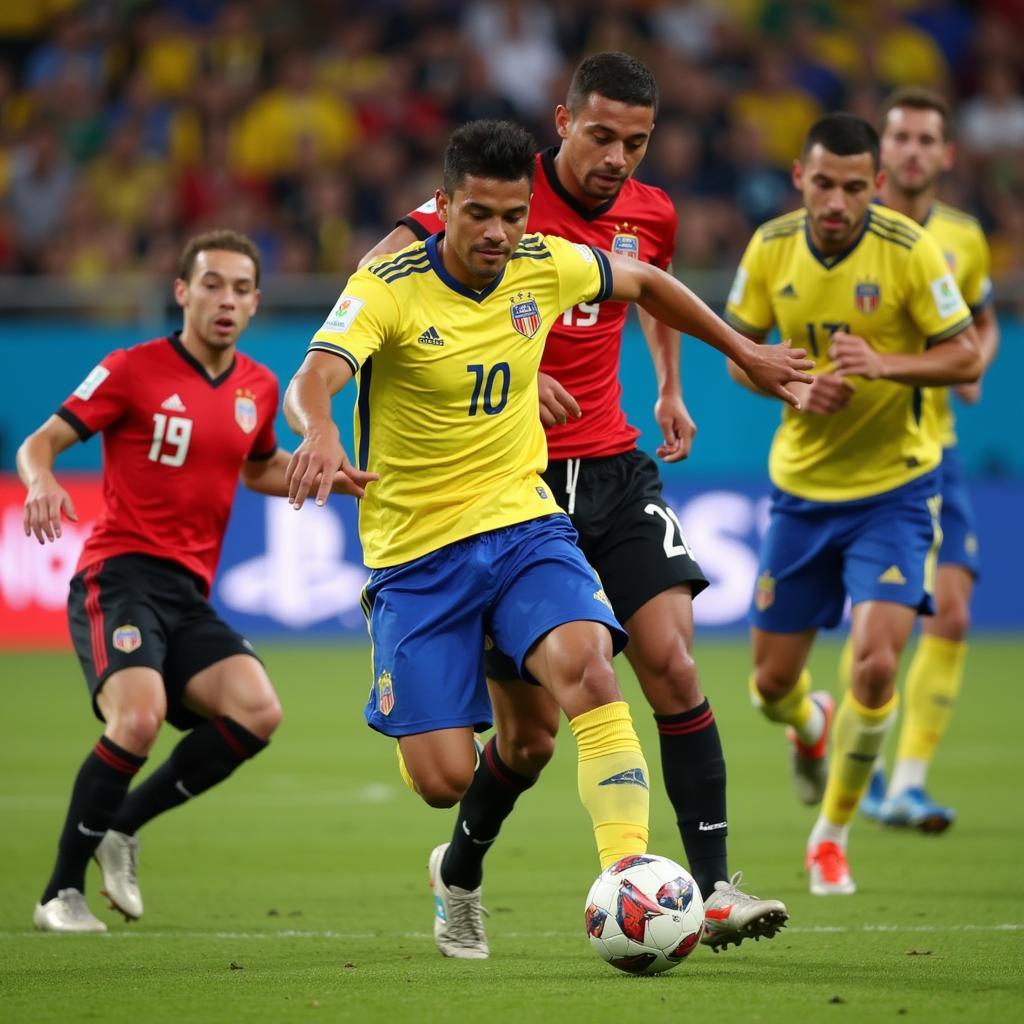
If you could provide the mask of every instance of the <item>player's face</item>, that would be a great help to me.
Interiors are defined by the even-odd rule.
[[[596,205],[614,198],[634,172],[645,154],[654,125],[654,112],[652,107],[630,105],[591,93],[585,106],[574,115],[562,104],[556,108],[556,129],[563,140],[558,159],[564,160],[576,189],[569,188],[582,201],[590,200]]]
[[[819,250],[831,254],[840,251],[851,243],[861,228],[869,204],[881,184],[882,175],[875,170],[870,152],[842,156],[832,153],[819,144],[814,144],[804,160],[794,162],[793,180],[796,187],[801,191],[808,214],[812,236]]]
[[[221,250],[205,250],[196,255],[190,281],[179,279],[175,282],[176,301],[183,308],[185,331],[212,349],[222,350],[235,345],[257,308],[259,299],[255,267],[251,258],[241,253]]]
[[[889,183],[908,196],[916,196],[933,188],[943,172],[951,168],[953,160],[953,145],[945,140],[942,117],[938,111],[896,107],[889,111],[881,138],[881,162]]]
[[[501,273],[524,234],[531,196],[530,183],[527,178],[505,181],[468,175],[449,197],[442,189],[436,193],[438,217],[446,224],[442,259],[445,267],[457,280],[476,289],[484,288]]]

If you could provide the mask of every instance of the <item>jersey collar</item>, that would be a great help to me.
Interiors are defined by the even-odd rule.
[[[590,208],[579,202],[562,184],[558,178],[555,159],[559,151],[559,147],[551,147],[541,152],[541,169],[550,187],[563,203],[569,207],[582,219],[588,222],[595,221],[611,210],[622,190],[610,199],[596,207]]]
[[[871,220],[870,203],[865,213],[862,226],[853,242],[844,250],[834,256],[826,256],[817,248],[813,241],[810,230],[810,216],[806,217],[804,231],[806,244],[813,257],[827,270],[832,270],[852,253],[860,243],[866,232]]]
[[[227,380],[236,368],[237,357],[233,357],[232,361],[228,368],[216,378],[211,378],[200,362],[186,349],[181,341],[181,332],[179,329],[167,337],[172,348],[213,388],[217,388]]]
[[[443,237],[445,231],[440,231],[426,239],[425,244],[429,262],[432,268],[441,281],[450,289],[476,302],[480,303],[490,295],[501,283],[508,265],[507,263],[498,276],[487,285],[483,290],[477,291],[457,280],[446,270],[437,249],[439,240]]]

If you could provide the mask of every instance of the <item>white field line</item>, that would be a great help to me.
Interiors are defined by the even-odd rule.
[[[327,930],[295,930],[291,929],[255,932],[136,930],[129,929],[104,933],[98,938],[108,940],[149,939],[265,940],[288,939],[362,941],[383,937],[384,932],[357,933]],[[903,925],[891,923],[876,924],[867,923],[857,926],[803,926],[787,927],[784,932],[785,936],[796,934],[862,934],[867,933],[926,934],[944,934],[954,932],[1008,933],[1024,931],[1024,923],[938,925]],[[516,932],[500,933],[502,939],[571,938],[582,936],[582,931],[557,931],[548,930],[528,933]],[[49,933],[27,930],[0,930],[0,939],[33,937],[50,939]],[[396,939],[417,940],[433,939],[432,932],[400,932],[393,935]]]

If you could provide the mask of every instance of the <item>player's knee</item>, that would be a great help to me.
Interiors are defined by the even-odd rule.
[[[938,607],[933,626],[933,631],[943,638],[957,642],[965,641],[970,628],[971,622],[969,603],[958,599],[941,603]]]
[[[465,777],[460,774],[453,775],[446,773],[429,773],[425,775],[413,775],[417,791],[423,800],[432,808],[447,809],[459,804],[472,781],[472,773]]]
[[[681,644],[674,648],[663,672],[665,687],[674,704],[682,705],[681,710],[686,710],[697,705],[702,699],[696,663],[685,645]]]
[[[878,646],[856,657],[855,680],[862,690],[876,693],[891,687],[897,673],[899,660],[897,652],[888,646]]]
[[[148,753],[154,744],[164,720],[165,709],[149,704],[123,705],[107,713],[107,735],[117,744],[130,752],[142,755]]]
[[[798,678],[791,678],[766,664],[760,664],[755,667],[753,675],[754,684],[763,701],[768,704],[776,703],[788,696],[796,684]]]
[[[530,723],[530,726],[508,730],[499,745],[499,752],[502,759],[512,771],[525,776],[534,776],[540,773],[553,757],[556,744],[556,733],[539,724]]]
[[[244,723],[250,731],[264,740],[269,739],[279,726],[283,716],[283,710],[275,692],[271,688],[269,693],[262,695],[260,700],[248,712],[249,723]]]

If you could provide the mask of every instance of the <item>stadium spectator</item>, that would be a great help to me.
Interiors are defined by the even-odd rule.
[[[138,830],[149,821],[224,781],[240,764],[264,750],[281,719],[281,709],[268,676],[248,643],[217,616],[207,600],[238,480],[259,493],[282,494],[288,454],[277,446],[274,427],[279,391],[272,372],[235,349],[259,303],[260,254],[249,240],[226,231],[193,238],[182,255],[174,296],[184,312],[181,332],[109,354],[50,418],[21,444],[16,461],[26,490],[24,528],[42,544],[60,540],[62,517],[76,519],[73,500],[52,472],[58,454],[99,431],[104,437],[104,509],[82,552],[69,597],[69,627],[103,734],[83,763],[75,780],[53,872],[32,915],[37,929],[56,932],[106,932],[84,900],[86,868],[94,855],[101,867],[105,894],[128,921],[142,917],[143,903],[137,882]],[[165,720],[186,733],[166,761],[129,791]],[[362,494],[360,473],[354,472],[327,483],[341,493]]]
[[[909,217],[870,204],[880,185],[878,136],[869,123],[848,114],[832,114],[812,126],[792,174],[804,207],[758,228],[740,263],[726,310],[727,319],[750,337],[764,339],[775,325],[783,337],[805,343],[822,360],[800,411],[786,409],[773,441],[768,470],[775,488],[750,615],[754,670],[750,680],[751,697],[768,720],[786,724],[793,749],[793,778],[798,800],[823,807],[807,841],[805,861],[814,895],[850,894],[856,891],[846,856],[849,828],[896,709],[895,678],[901,653],[919,614],[932,611],[933,562],[938,534],[940,444],[919,427],[912,389],[974,381],[983,369],[971,317],[937,243]],[[834,701],[828,691],[812,692],[806,664],[818,629],[838,625],[848,595],[852,605],[853,678],[832,725]],[[750,387],[743,373],[729,366],[736,380]],[[831,765],[825,758],[830,731],[833,745]]]

